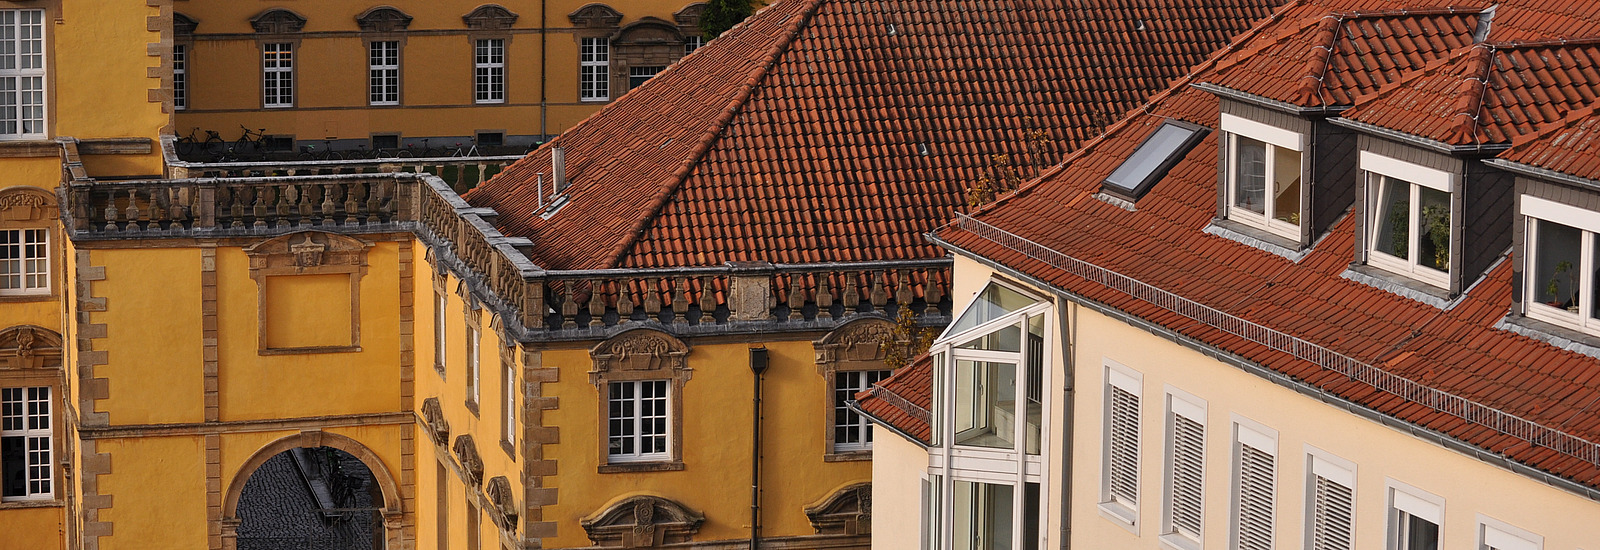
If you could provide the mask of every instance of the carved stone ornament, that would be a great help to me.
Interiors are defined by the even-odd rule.
[[[427,427],[430,438],[438,445],[448,444],[450,428],[445,418],[438,398],[431,397],[423,401],[421,409],[423,419]]]
[[[813,342],[818,365],[836,365],[840,363],[863,362],[876,362],[881,365],[886,356],[885,344],[893,339],[893,324],[879,319],[863,319],[849,323],[830,332],[821,339]]]
[[[591,383],[598,386],[603,376],[618,373],[649,371],[659,371],[665,376],[682,374],[686,381],[690,372],[687,362],[689,347],[679,339],[660,331],[649,329],[636,329],[621,333],[595,346],[591,351],[595,370],[590,372]]]
[[[173,16],[174,34],[180,36],[193,35],[199,22],[197,19],[181,13],[174,12]]]
[[[481,485],[484,464],[476,448],[473,438],[469,435],[464,434],[457,437],[452,448],[468,478],[467,480],[470,485],[475,487]]]
[[[414,18],[396,8],[386,5],[373,7],[356,16],[356,21],[363,32],[379,32],[383,33],[405,31]]]
[[[0,190],[0,222],[22,222],[46,220],[53,217],[57,202],[54,194],[44,189],[22,186],[17,186]]]
[[[695,2],[687,5],[679,11],[673,14],[674,19],[680,26],[689,27],[698,27],[701,19],[706,9],[707,5],[701,2]]]
[[[705,516],[671,500],[652,496],[634,496],[618,502],[580,522],[587,535],[596,546],[612,548],[646,548],[669,544],[689,542],[705,520]]]
[[[824,535],[868,535],[871,531],[871,484],[864,482],[847,486],[839,490],[820,503],[806,508],[804,511],[816,533]]]
[[[621,46],[637,45],[641,46],[656,45],[681,44],[686,40],[678,27],[662,19],[651,17],[645,17],[617,31],[612,40],[614,45]]]
[[[569,20],[576,26],[591,28],[614,28],[618,26],[623,17],[622,13],[602,3],[592,3],[581,7],[568,15]]]
[[[250,269],[287,269],[298,273],[313,268],[328,266],[364,266],[364,254],[371,244],[349,236],[313,231],[304,231],[267,240],[245,249],[245,253],[250,257]]]
[[[251,24],[256,33],[267,34],[288,34],[301,32],[305,26],[306,18],[292,11],[281,8],[272,8],[261,13],[250,19]]]
[[[42,369],[46,368],[59,369],[62,365],[62,339],[58,333],[41,327],[29,325],[19,325],[0,330],[0,370]]]
[[[516,528],[518,517],[511,486],[508,479],[504,476],[496,476],[488,481],[485,490],[487,497],[494,505],[497,512],[504,520],[506,530],[513,532]]]
[[[518,19],[518,15],[497,4],[485,4],[475,9],[471,12],[463,16],[463,20],[469,28],[480,30],[491,30],[510,29]]]

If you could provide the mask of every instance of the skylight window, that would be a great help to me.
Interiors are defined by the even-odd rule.
[[[1123,198],[1135,201],[1143,195],[1175,165],[1209,132],[1207,128],[1169,118],[1129,156],[1103,183],[1103,190]]]

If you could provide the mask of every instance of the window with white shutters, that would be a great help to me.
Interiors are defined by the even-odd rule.
[[[1233,548],[1240,550],[1269,550],[1274,548],[1276,453],[1276,434],[1270,435],[1235,422],[1233,509]]]
[[[1167,498],[1164,511],[1164,539],[1183,547],[1198,548],[1202,539],[1204,508],[1203,487],[1204,483],[1205,413],[1203,402],[1191,396],[1168,393],[1168,411],[1167,426],[1168,432],[1165,480]]]
[[[482,335],[478,329],[469,325],[467,330],[466,353],[466,359],[467,373],[465,379],[468,386],[468,402],[475,404],[480,401],[480,358],[479,339]]]
[[[1141,378],[1119,366],[1106,365],[1105,441],[1102,502],[1108,505],[1108,510],[1131,524],[1136,524],[1139,492],[1140,400]]]
[[[874,370],[872,371],[848,371],[836,373],[834,395],[834,451],[839,452],[870,450],[872,446],[872,432],[869,421],[864,417],[849,409],[848,404],[858,392],[865,391],[892,374],[887,370]]]
[[[1479,550],[1544,550],[1543,537],[1480,514],[1478,518],[1479,524]]]
[[[17,387],[13,388],[0,388],[0,498],[7,501],[49,499],[54,497],[53,483],[51,387]]]
[[[445,374],[446,356],[446,312],[447,298],[445,294],[436,289],[435,294],[434,338],[435,362],[435,368],[442,378]]]
[[[1353,550],[1354,530],[1354,497],[1355,477],[1353,464],[1339,464],[1342,460],[1320,453],[1312,453],[1308,458],[1307,511],[1307,547],[1311,550]]]

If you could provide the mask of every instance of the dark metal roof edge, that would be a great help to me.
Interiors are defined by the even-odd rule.
[[[1524,176],[1549,180],[1576,186],[1591,190],[1600,191],[1600,181],[1585,178],[1550,169],[1498,158],[1484,159],[1485,164]]]
[[[1447,154],[1457,155],[1462,154],[1494,154],[1510,148],[1511,144],[1454,145],[1361,121],[1341,117],[1329,118],[1331,123],[1379,137]]]
[[[1333,116],[1352,107],[1348,106],[1306,107],[1245,92],[1220,85],[1204,82],[1194,82],[1189,85],[1195,88],[1215,95],[1298,116]]]

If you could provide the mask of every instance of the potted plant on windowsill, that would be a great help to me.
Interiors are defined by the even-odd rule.
[[[1571,261],[1563,260],[1556,263],[1554,275],[1545,284],[1545,293],[1551,297],[1546,305],[1558,309],[1565,309],[1572,313],[1578,313],[1578,293],[1575,278],[1576,271]],[[1559,300],[1558,295],[1560,288],[1560,278],[1565,275],[1570,290],[1568,300],[1564,303]]]

